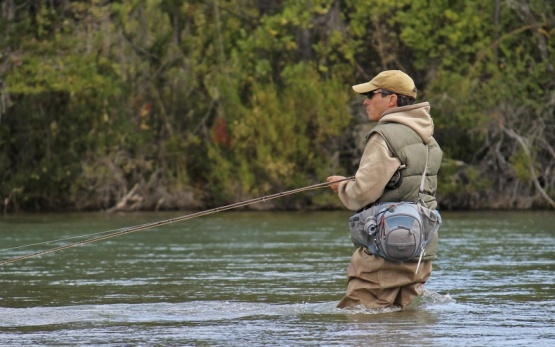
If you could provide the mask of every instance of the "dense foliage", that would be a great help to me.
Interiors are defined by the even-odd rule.
[[[353,174],[361,149],[360,134],[367,129],[359,98],[349,86],[366,81],[383,69],[401,69],[412,75],[419,89],[419,100],[430,100],[436,127],[435,135],[445,152],[438,198],[443,209],[555,207],[555,2],[536,0],[451,1],[447,0],[314,0],[310,1],[228,0],[192,1],[162,0],[76,1],[4,0],[0,7],[0,193],[4,211],[67,209],[153,209],[204,208],[243,200],[324,181],[329,174]],[[276,200],[276,208],[329,208],[339,206],[337,200],[327,189]]]

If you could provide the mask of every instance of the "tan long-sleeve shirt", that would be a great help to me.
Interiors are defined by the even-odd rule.
[[[340,183],[338,191],[339,197],[348,210],[356,211],[377,200],[383,193],[386,185],[401,164],[398,158],[394,157],[382,136],[378,134],[374,134],[367,143],[359,165],[354,181],[347,181]]]

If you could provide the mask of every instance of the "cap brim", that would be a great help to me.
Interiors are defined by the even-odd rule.
[[[370,82],[365,82],[367,83],[364,83],[352,86],[352,89],[356,92],[360,94],[362,94],[367,93],[374,90],[379,89],[379,88],[380,87],[376,86]]]

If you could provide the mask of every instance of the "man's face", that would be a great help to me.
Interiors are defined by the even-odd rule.
[[[388,94],[379,89],[370,92],[366,94],[366,98],[363,103],[366,111],[368,120],[371,121],[377,122],[385,111],[391,108],[396,107],[396,95],[392,94]]]

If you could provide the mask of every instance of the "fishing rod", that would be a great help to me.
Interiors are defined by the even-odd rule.
[[[182,216],[160,221],[149,223],[127,228],[116,232],[68,244],[29,254],[0,261],[0,265],[16,262],[22,260],[47,254],[107,239],[128,234],[139,231],[170,224],[177,222],[200,217],[257,203],[264,202],[278,198],[298,193],[326,187],[334,183],[350,180],[354,180],[354,177],[348,177],[343,179],[330,182],[325,182],[270,195],[223,206]]]

